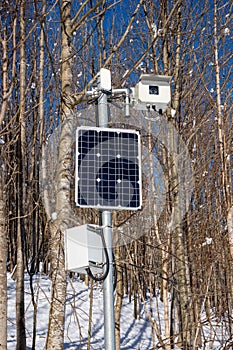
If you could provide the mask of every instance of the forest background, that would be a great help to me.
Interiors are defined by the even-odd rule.
[[[11,272],[16,279],[17,350],[26,350],[24,287],[25,272],[29,275],[35,315],[34,325],[36,334],[36,301],[33,294],[33,279],[40,270],[52,279],[52,287],[46,349],[63,349],[67,273],[64,268],[63,234],[65,229],[75,223],[98,223],[98,211],[91,209],[79,209],[74,207],[74,150],[73,127],[87,122],[95,123],[95,101],[87,100],[85,93],[95,81],[101,67],[111,69],[113,88],[135,86],[141,74],[146,73],[171,76],[172,102],[164,116],[167,127],[165,131],[169,147],[160,142],[153,132],[155,121],[149,116],[141,134],[146,156],[143,171],[143,200],[149,205],[150,213],[142,210],[135,215],[127,211],[113,213],[113,223],[127,236],[126,223],[130,222],[131,230],[138,238],[114,247],[117,275],[115,299],[116,345],[120,350],[120,313],[123,295],[127,295],[134,304],[134,318],[138,317],[138,300],[152,299],[159,290],[164,310],[164,329],[163,333],[151,314],[150,320],[154,336],[154,348],[172,349],[177,346],[183,349],[204,349],[201,315],[205,311],[205,323],[209,324],[214,338],[213,318],[223,320],[229,336],[224,342],[224,349],[232,348],[233,269],[232,144],[233,53],[232,48],[232,2],[226,0],[178,1],[164,0],[112,1],[102,0],[98,1],[2,0],[0,7],[0,150],[1,154],[0,181],[0,349],[7,349],[7,272]],[[189,179],[180,177],[180,167],[186,167],[187,163],[182,161],[181,139],[185,149],[185,159],[191,162],[192,188],[186,186]],[[163,169],[163,207],[160,211],[156,195],[159,186],[157,166]],[[121,117],[113,124],[123,127],[131,123],[133,127],[146,116],[132,112],[131,120],[127,121]],[[51,162],[48,154],[48,144],[53,136],[56,141],[50,149]],[[36,335],[31,348],[36,349]],[[115,98],[114,103],[119,105],[123,102]],[[48,187],[41,185],[46,177]]]

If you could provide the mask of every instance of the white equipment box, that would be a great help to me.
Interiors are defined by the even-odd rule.
[[[69,271],[86,274],[86,269],[90,268],[93,274],[101,273],[103,265],[103,245],[99,226],[93,225],[84,225],[80,226],[77,226],[66,230],[64,235],[65,251],[65,269]]]
[[[135,108],[139,110],[145,110],[152,109],[158,112],[164,112],[167,108],[171,100],[171,90],[170,85],[171,77],[167,76],[147,74],[142,74],[138,83],[133,90],[133,96]]]

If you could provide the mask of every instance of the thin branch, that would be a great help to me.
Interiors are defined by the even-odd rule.
[[[75,22],[78,17],[78,15],[80,11],[78,11],[78,12],[72,20],[71,23],[71,36],[73,32],[78,29],[88,16],[92,13],[102,4],[102,0],[98,2],[97,3],[97,4],[88,11],[85,14],[81,19],[81,20],[76,23]]]

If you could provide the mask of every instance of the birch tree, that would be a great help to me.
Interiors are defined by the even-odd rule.
[[[0,167],[0,243],[0,293],[1,297],[0,308],[0,322],[1,326],[0,335],[0,350],[7,350],[7,267],[7,239],[5,211],[6,205],[6,199],[4,195],[6,188],[5,183],[4,170],[5,166],[4,161],[6,158],[3,147],[4,143],[4,139],[0,137],[0,154],[1,158]],[[8,72],[9,67],[8,52],[8,40],[7,32],[6,28],[3,28],[3,33],[0,34],[0,42],[2,49],[2,96],[2,100],[0,112],[0,126],[4,125],[6,114],[7,112],[8,100],[12,92],[14,82],[15,74],[16,55],[14,51],[12,62],[12,80],[10,85],[9,80]],[[16,19],[14,21],[12,27],[12,45],[15,46]]]
[[[70,15],[71,5],[71,1],[63,0],[61,6],[62,38],[62,74],[61,78],[62,82],[62,122],[59,149],[59,156],[57,170],[57,192],[55,220],[50,224],[51,234],[51,259],[52,281],[52,289],[48,331],[46,345],[46,350],[55,349],[63,349],[64,335],[66,287],[66,278],[64,266],[64,259],[63,236],[66,220],[69,215],[66,210],[70,208],[70,187],[69,174],[71,161],[70,156],[72,141],[72,108],[69,102],[71,91],[72,78],[70,56],[71,58],[71,20]]]
[[[216,102],[217,124],[218,133],[219,149],[221,164],[221,177],[223,196],[224,201],[226,209],[226,220],[228,224],[229,231],[229,235],[230,251],[233,259],[233,252],[232,219],[233,214],[232,199],[232,186],[231,177],[229,173],[230,158],[231,156],[227,151],[227,141],[226,132],[227,124],[224,120],[224,104],[226,107],[226,101],[222,102],[221,91],[221,69],[219,61],[219,50],[221,35],[227,35],[227,30],[229,30],[227,24],[229,19],[226,19],[226,23],[224,23],[223,30],[223,34],[220,34],[218,26],[219,24],[219,16],[218,11],[221,11],[221,2],[214,0],[214,18],[213,23],[214,45],[214,53],[216,88]]]
[[[63,237],[64,231],[67,227],[67,222],[73,215],[70,204],[70,173],[72,161],[71,156],[73,139],[72,139],[74,115],[73,114],[74,102],[72,98],[72,44],[72,36],[75,30],[77,30],[84,19],[96,9],[101,2],[97,3],[89,12],[79,18],[81,11],[87,3],[82,4],[79,11],[71,19],[71,12],[72,0],[63,0],[61,6],[62,43],[62,49],[61,58],[62,62],[61,67],[61,116],[62,120],[59,147],[58,165],[56,170],[57,178],[56,211],[54,214],[56,218],[51,223],[51,248],[52,290],[49,323],[46,345],[46,350],[55,349],[63,349],[64,333],[66,286],[66,276],[64,266],[64,258]]]
[[[4,164],[0,164],[0,243],[1,241],[0,248],[0,293],[1,297],[0,304],[0,350],[7,350],[7,275],[6,273],[7,257],[6,230],[5,223],[5,214],[4,210],[5,206],[4,199],[4,177],[3,168]],[[0,151],[1,159],[3,159],[2,155],[3,155],[2,149],[2,145],[0,145]]]

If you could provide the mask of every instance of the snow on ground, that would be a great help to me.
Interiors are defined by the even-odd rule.
[[[77,279],[68,284],[66,308],[66,317],[65,332],[64,349],[74,350],[81,349],[86,349],[87,344],[90,298],[89,300],[90,289],[81,280]],[[129,303],[126,297],[123,302],[121,318],[122,336],[121,350],[130,350],[134,349],[147,350],[152,347],[151,334],[151,325],[149,320],[144,316],[137,320],[133,319],[133,303]],[[39,275],[34,278],[33,286],[35,295],[38,301],[36,349],[40,350],[44,349],[46,338],[48,320],[50,291],[51,285],[50,281],[45,275]],[[91,349],[100,350],[104,349],[103,302],[103,296],[101,287],[94,287],[93,297],[92,334]],[[8,350],[14,350],[16,347],[16,329],[15,306],[15,281],[12,280],[9,273],[8,278]],[[27,348],[31,350],[33,323],[33,308],[32,304],[29,279],[28,275],[25,275],[25,298],[26,322]]]
[[[66,306],[66,317],[65,330],[64,349],[75,350],[86,350],[87,346],[89,317],[90,299],[90,288],[86,286],[84,282],[77,278],[68,282]],[[133,318],[133,302],[129,303],[127,295],[124,299],[121,314],[121,350],[150,350],[152,347],[152,335],[151,324],[146,310],[150,309],[149,300],[146,305],[140,304],[139,319]],[[33,286],[35,298],[38,305],[37,316],[36,350],[41,350],[45,348],[46,337],[49,311],[49,301],[51,290],[51,281],[44,275],[36,275],[33,279]],[[217,350],[224,349],[224,346],[231,337],[231,332],[228,321],[223,319],[217,321],[213,318],[208,322],[204,313],[201,314],[200,327],[202,322],[202,335],[203,341],[201,349],[210,350]],[[104,343],[103,294],[101,286],[94,287],[93,296],[92,329],[91,350],[104,350]],[[15,289],[15,282],[8,273],[8,350],[14,350],[16,346]],[[26,320],[27,350],[31,349],[33,330],[33,308],[30,289],[29,276],[25,273],[25,298]],[[156,320],[163,336],[163,305],[158,297],[153,299],[153,316]]]

